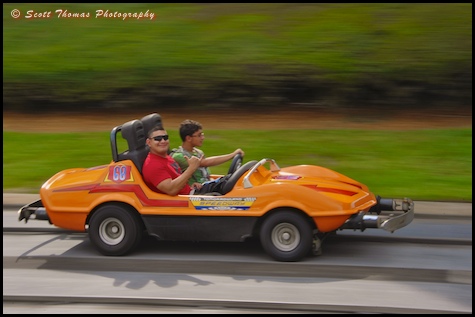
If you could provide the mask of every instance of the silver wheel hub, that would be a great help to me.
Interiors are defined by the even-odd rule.
[[[99,231],[99,236],[103,242],[109,245],[116,245],[120,243],[124,239],[125,235],[125,229],[123,224],[118,219],[114,218],[107,218],[100,224]]]
[[[274,227],[271,233],[272,242],[275,247],[281,251],[291,251],[295,249],[299,245],[300,241],[300,233],[296,227],[292,224],[288,223],[281,223]]]

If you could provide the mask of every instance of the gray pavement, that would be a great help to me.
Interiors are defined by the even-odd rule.
[[[176,252],[175,246],[160,247],[160,252],[141,252],[119,259],[91,254],[89,239],[55,238],[47,234],[23,237],[21,245],[16,235],[4,235],[4,313],[86,313],[90,311],[114,313],[119,309],[125,313],[228,313],[241,309],[247,309],[247,313],[293,313],[413,313],[420,314],[449,313],[472,313],[471,224],[470,229],[470,245],[431,245],[421,258],[421,246],[408,244],[392,244],[391,251],[382,243],[372,244],[370,253],[360,252],[369,247],[364,243],[347,248],[353,252],[343,252],[339,249],[327,249],[326,253],[335,255],[294,263],[276,263],[267,259],[258,248],[254,249],[244,246],[230,249],[220,248],[218,253],[211,248],[204,248],[202,252]],[[459,217],[464,220],[472,217],[472,203],[458,203],[415,201],[416,217]],[[38,194],[3,193],[4,209],[16,209],[39,198]],[[336,276],[335,271],[339,265],[345,267],[345,274]],[[12,218],[17,222],[14,212],[4,212],[4,219]],[[429,219],[415,219],[414,223],[433,220]],[[452,231],[446,229],[441,232],[452,236]],[[452,230],[463,231],[461,225]],[[46,300],[55,300],[54,304],[45,303]],[[195,250],[196,246],[190,246],[187,250]],[[436,222],[449,222],[437,218]],[[41,303],[33,306],[32,301]],[[415,228],[421,233],[420,226]]]
[[[444,202],[422,201],[415,201],[415,216],[418,217],[430,216],[443,217],[472,217],[472,202]],[[3,193],[3,208],[19,208],[24,205],[34,201],[40,199],[40,194],[4,193]]]

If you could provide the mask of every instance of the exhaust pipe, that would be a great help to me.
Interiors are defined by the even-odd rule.
[[[43,207],[36,209],[34,213],[36,221],[37,220],[48,220],[49,222],[49,218],[45,208]]]
[[[407,198],[406,198],[402,200],[392,199],[386,199],[382,198],[378,195],[376,198],[377,200],[377,204],[370,208],[369,213],[375,213],[379,215],[382,211],[401,211],[408,212],[413,201]]]

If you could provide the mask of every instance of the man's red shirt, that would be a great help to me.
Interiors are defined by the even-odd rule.
[[[162,193],[157,187],[158,184],[165,180],[169,178],[174,179],[181,175],[181,171],[180,167],[176,161],[168,155],[165,158],[149,152],[145,160],[142,168],[142,172],[145,183],[153,190],[157,192]],[[178,194],[187,195],[191,193],[191,188],[187,183],[180,191]]]

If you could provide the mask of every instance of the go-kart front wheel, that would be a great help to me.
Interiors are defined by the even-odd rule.
[[[289,211],[280,211],[269,216],[264,222],[261,228],[260,235],[261,244],[268,255],[279,261],[287,262],[298,261],[308,254],[312,246],[312,233],[313,229],[309,222],[301,215],[295,212]]]
[[[91,241],[101,254],[112,256],[124,255],[132,250],[140,243],[142,236],[142,229],[141,224],[135,215],[123,206],[116,204],[109,204],[101,207],[94,213],[90,220],[88,229],[89,237]]]

